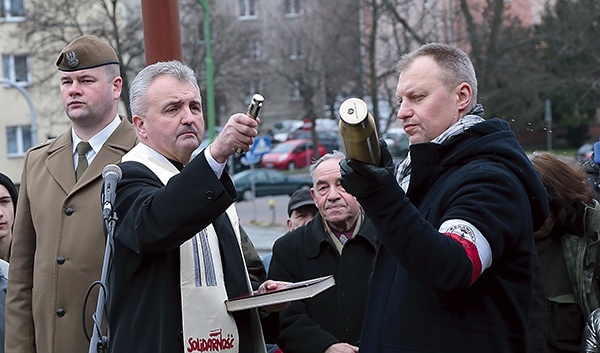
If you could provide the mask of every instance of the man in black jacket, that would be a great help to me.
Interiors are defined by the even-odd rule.
[[[358,346],[368,291],[368,281],[371,271],[375,248],[376,230],[372,223],[365,217],[360,205],[352,195],[348,194],[340,184],[339,162],[345,157],[339,151],[325,155],[312,165],[310,169],[313,180],[312,196],[319,211],[315,217],[305,225],[286,234],[275,242],[269,273],[271,279],[294,282],[333,274],[337,285],[310,299],[293,302],[280,315],[280,334],[277,342],[282,351],[288,353],[358,352]]]
[[[233,114],[216,140],[191,161],[192,152],[200,145],[204,130],[200,93],[194,73],[190,68],[176,61],[151,64],[138,74],[131,85],[131,106],[134,124],[140,143],[123,157],[122,170],[123,176],[118,185],[115,209],[119,218],[115,232],[114,255],[109,284],[109,298],[110,352],[152,352],[159,353],[227,350],[232,352],[249,353],[266,352],[256,309],[228,313],[225,306],[225,299],[242,295],[258,287],[265,277],[265,270],[259,257],[239,223],[233,203],[237,194],[234,185],[224,168],[226,161],[238,148],[247,151],[255,135],[258,122],[244,114]],[[259,290],[275,289],[277,285],[267,280]]]
[[[388,148],[382,143],[382,163],[374,167],[354,160],[342,161],[342,185],[357,198],[377,228],[381,243],[377,251],[360,347],[360,353],[404,352],[527,352],[530,338],[529,323],[535,306],[533,286],[537,259],[532,233],[542,226],[548,213],[546,194],[540,179],[506,122],[498,119],[483,120],[483,107],[476,104],[477,82],[474,69],[468,57],[462,50],[448,45],[432,43],[404,56],[398,66],[400,72],[397,90],[399,106],[398,115],[411,142],[409,157],[399,165],[396,175]]]

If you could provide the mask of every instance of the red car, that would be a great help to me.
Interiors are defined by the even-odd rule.
[[[296,140],[290,140],[278,144],[268,153],[262,156],[262,167],[284,170],[293,170],[297,168],[303,168],[309,166],[313,161],[313,145],[311,140],[305,139],[298,139]],[[318,144],[319,157],[320,157],[327,153],[324,145]]]

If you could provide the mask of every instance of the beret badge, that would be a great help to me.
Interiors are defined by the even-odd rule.
[[[75,68],[79,64],[79,60],[77,58],[75,51],[70,51],[65,53],[67,63],[70,67]]]

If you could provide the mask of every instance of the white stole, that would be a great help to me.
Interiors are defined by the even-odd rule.
[[[211,224],[180,246],[182,315],[184,346],[184,352],[207,352],[214,351],[239,352],[239,337],[236,324],[232,315],[228,312],[224,303],[227,297],[218,238],[213,225]],[[138,143],[133,149],[122,158],[122,162],[135,161],[142,163],[147,167],[166,185],[170,178],[179,173],[178,169],[163,156],[142,143]],[[255,352],[266,352],[259,315],[255,309],[252,315],[252,321]],[[231,205],[226,212],[236,236],[242,255],[239,221],[235,206]],[[252,290],[247,268],[245,268],[248,291]]]

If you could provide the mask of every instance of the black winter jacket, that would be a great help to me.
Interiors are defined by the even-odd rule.
[[[344,342],[358,346],[367,299],[369,278],[375,253],[376,228],[366,217],[358,233],[346,242],[341,255],[337,251],[329,235],[325,232],[321,215],[317,214],[309,223],[285,235],[276,241],[273,247],[273,254],[268,275],[271,279],[295,282],[333,274],[337,285],[310,299],[292,302],[280,315],[280,323],[281,331],[277,343],[285,353],[322,353],[326,348],[335,343]]]
[[[244,264],[245,261],[254,288],[267,278],[264,268],[246,234],[242,231],[244,255],[240,252],[238,242],[231,224],[224,212],[235,200],[235,187],[226,172],[219,181],[204,157],[200,156],[187,165],[179,174],[172,177],[166,187],[150,169],[138,162],[126,162],[120,165],[124,175],[118,185],[115,209],[119,218],[115,232],[114,251],[109,283],[109,307],[108,320],[111,332],[109,351],[116,353],[154,352],[159,353],[183,352],[187,342],[183,342],[180,276],[180,245],[207,226],[212,223],[218,236],[227,294],[230,298],[248,293]],[[250,312],[246,310],[233,313],[240,337],[240,352],[252,353]]]
[[[534,265],[537,261],[532,233],[542,225],[548,213],[546,194],[539,177],[506,122],[498,119],[493,119],[475,125],[465,132],[442,144],[428,143],[411,145],[412,173],[407,196],[392,176],[387,178],[384,185],[373,185],[373,192],[358,199],[368,216],[377,227],[381,242],[376,259],[360,348],[360,353],[411,352],[527,352],[528,323],[533,295]],[[440,225],[449,218],[468,221],[482,233],[491,248],[491,265],[471,285],[473,266],[459,242],[438,232]]]

